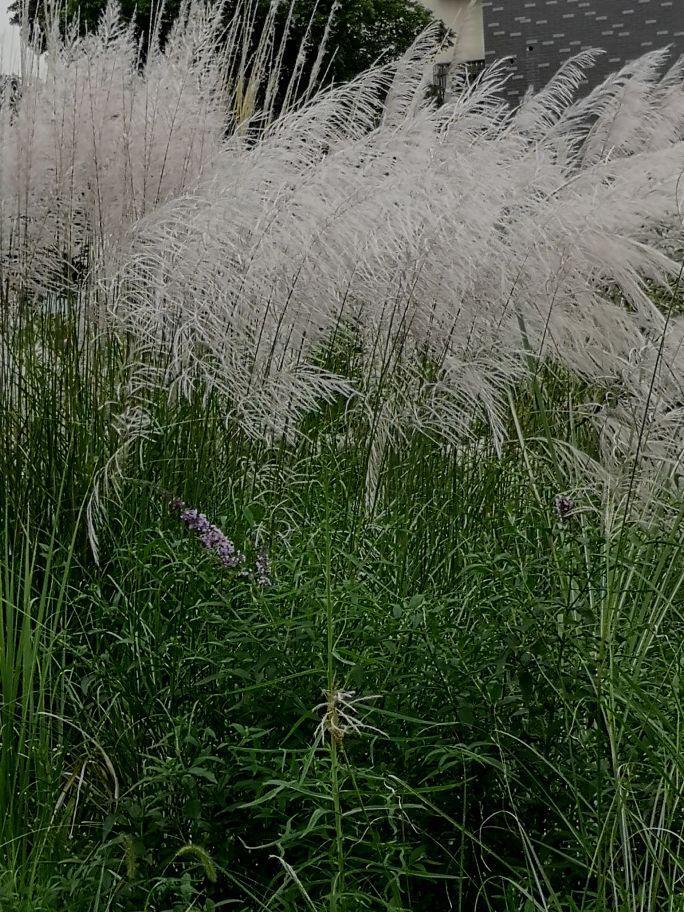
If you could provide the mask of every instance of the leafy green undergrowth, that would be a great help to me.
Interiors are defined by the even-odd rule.
[[[344,410],[334,404],[308,424],[307,436],[290,446],[256,444],[225,424],[212,397],[170,406],[163,394],[149,404],[156,430],[125,451],[107,485],[98,474],[122,444],[111,428],[117,359],[93,373],[48,370],[33,346],[22,371],[23,398],[2,401],[3,440],[2,685],[0,908],[16,912],[242,910],[552,910],[593,912],[682,909],[682,851],[682,523],[675,515],[644,529],[602,511],[601,501],[579,492],[560,504],[557,495],[574,487],[549,447],[576,392],[566,380],[545,378],[515,399],[510,438],[497,452],[479,442],[452,449],[418,436],[388,450],[370,487],[367,428],[343,430]],[[246,554],[245,564],[226,570],[168,504],[174,496],[201,510]],[[251,568],[262,552],[269,553],[271,584],[262,587]],[[88,512],[94,482],[100,479],[101,512]],[[90,514],[99,540],[97,563],[86,533]]]
[[[158,523],[143,531],[123,530],[102,571],[81,569],[69,600],[68,618],[51,651],[59,682],[60,737],[52,730],[61,770],[60,806],[53,820],[55,857],[47,882],[55,896],[45,908],[92,908],[141,909],[207,908],[228,900],[238,908],[300,908],[302,903],[336,908],[472,908],[476,902],[523,909],[523,895],[569,908],[615,908],[616,891],[627,910],[634,885],[646,883],[659,903],[674,901],[678,856],[681,692],[681,538],[678,528],[661,542],[633,529],[612,543],[581,516],[562,524],[551,509],[509,507],[479,502],[471,484],[472,512],[429,512],[407,524],[405,506],[367,526],[345,528],[330,478],[318,493],[311,483],[305,515],[285,530],[288,504],[277,508],[270,550],[275,582],[267,589],[215,565],[160,503]],[[340,735],[324,721],[340,711]],[[215,517],[230,529],[230,512]]]

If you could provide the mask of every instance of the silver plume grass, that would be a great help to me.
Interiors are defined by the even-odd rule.
[[[384,411],[399,435],[415,427],[454,444],[471,434],[474,419],[485,423],[497,445],[505,435],[508,390],[546,360],[587,381],[620,389],[617,399],[594,410],[603,445],[602,471],[631,478],[637,456],[640,476],[658,486],[678,481],[683,426],[684,322],[654,305],[652,291],[677,281],[683,249],[684,65],[659,50],[631,63],[580,100],[576,93],[596,54],[586,51],[564,65],[552,81],[512,110],[500,99],[505,73],[497,64],[448,104],[437,108],[425,92],[430,57],[438,47],[438,32],[428,30],[402,59],[363,74],[349,84],[308,93],[276,112],[272,79],[263,81],[268,59],[279,59],[272,33],[260,43],[255,73],[238,70],[245,39],[235,31],[227,49],[218,50],[218,13],[194,3],[187,9],[164,52],[155,50],[140,72],[136,67],[132,37],[110,9],[97,36],[65,42],[50,38],[47,73],[29,78],[16,115],[2,114],[2,255],[18,284],[38,290],[53,287],[66,261],[82,252],[109,325],[133,338],[150,363],[163,365],[157,379],[180,394],[200,387],[223,397],[226,414],[255,436],[294,435],[301,416],[340,395],[365,408],[382,382],[390,404]],[[318,355],[341,325],[349,327],[360,345],[367,374],[362,383],[321,368]],[[428,377],[418,366],[427,359],[434,367]]]

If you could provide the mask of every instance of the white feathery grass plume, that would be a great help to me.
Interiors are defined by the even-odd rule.
[[[668,49],[658,49],[628,63],[617,72],[610,75],[587,95],[566,108],[551,135],[572,137],[577,150],[578,164],[584,168],[611,157],[629,155],[649,145],[654,148],[681,140],[681,95],[684,90],[681,64],[677,63],[663,76],[662,71],[668,59]],[[667,128],[667,121],[671,121],[671,128]]]
[[[563,63],[557,72],[546,85],[537,91],[531,86],[526,93],[514,116],[515,127],[531,138],[543,138],[550,128],[559,121],[574,100],[579,89],[586,80],[586,72],[592,67],[603,52],[597,49],[592,49],[581,52]]]
[[[391,85],[383,105],[383,125],[388,128],[420,110],[425,105],[425,91],[429,84],[429,76],[425,64],[436,52],[440,46],[442,29],[441,23],[435,22],[419,35],[395,66]]]
[[[594,55],[588,51],[563,66],[551,83],[512,112],[501,99],[504,69],[496,65],[449,103],[437,108],[424,91],[425,62],[438,46],[437,33],[428,30],[399,62],[375,68],[346,85],[319,92],[276,117],[249,111],[259,131],[246,131],[235,106],[247,90],[237,83],[247,45],[236,36],[228,53],[216,51],[216,16],[202,6],[190,5],[164,53],[154,51],[141,72],[136,69],[131,35],[106,18],[101,34],[60,44],[53,39],[48,78],[29,82],[14,120],[3,113],[1,189],[3,261],[22,251],[16,274],[27,287],[45,288],[80,250],[108,303],[111,326],[131,336],[150,363],[164,365],[164,382],[178,393],[198,387],[224,397],[226,413],[255,435],[294,434],[300,417],[326,399],[355,395],[360,407],[371,410],[375,396],[387,395],[391,433],[379,428],[379,441],[415,427],[455,443],[472,432],[474,417],[487,423],[496,442],[506,434],[507,390],[546,359],[594,385],[610,384],[617,399],[597,412],[607,463],[619,474],[636,450],[660,478],[676,471],[683,443],[681,325],[653,305],[651,287],[663,288],[677,275],[684,239],[680,177],[684,166],[684,68],[680,61],[662,76],[667,52],[656,51],[628,65],[578,102],[571,99]],[[366,368],[363,382],[322,369],[320,353],[342,327],[352,334]],[[278,53],[268,37],[259,46],[257,71]],[[17,248],[5,242],[19,232],[25,242]]]
[[[412,422],[448,437],[462,436],[476,413],[488,420],[496,437],[502,433],[503,390],[526,373],[526,353],[551,358],[587,380],[620,379],[628,404],[643,400],[665,322],[644,287],[644,277],[661,284],[678,268],[662,241],[663,228],[682,236],[676,190],[682,163],[681,142],[645,152],[621,127],[622,147],[597,156],[598,120],[587,134],[582,120],[572,138],[580,157],[568,160],[556,137],[569,137],[560,101],[551,116],[535,115],[537,138],[530,138],[530,117],[505,113],[496,96],[502,82],[498,72],[465,92],[453,106],[435,110],[425,102],[386,106],[386,97],[416,99],[419,67],[410,68],[403,97],[393,84],[399,70],[381,68],[283,117],[248,154],[234,145],[217,158],[211,186],[178,206],[163,207],[139,224],[116,311],[158,345],[160,322],[173,318],[179,370],[199,370],[203,381],[222,389],[255,433],[286,428],[320,391],[343,392],[346,379],[300,373],[341,320],[351,322],[366,348],[370,378],[387,374],[388,353]],[[661,53],[622,73],[617,83],[634,99],[648,94],[654,104],[655,68]],[[430,384],[415,372],[413,390],[406,380],[419,353],[427,353],[440,367]],[[576,71],[569,70],[555,95],[566,103]],[[613,79],[592,98],[614,101]],[[605,102],[614,140],[620,115]],[[645,352],[638,372],[628,362],[633,350]],[[682,427],[675,413],[667,411],[672,434]],[[622,295],[617,303],[605,291],[616,286]]]
[[[84,270],[111,272],[127,230],[153,208],[194,189],[222,147],[226,134],[253,118],[260,87],[270,78],[278,82],[278,73],[269,73],[269,53],[276,26],[274,5],[259,35],[254,35],[257,0],[241,0],[227,28],[223,3],[185,3],[162,51],[153,39],[144,66],[140,67],[139,50],[131,27],[120,24],[118,5],[110,0],[96,33],[81,37],[74,28],[62,39],[55,19],[48,33],[43,65],[24,72],[16,112],[8,105],[0,106],[0,242],[4,271],[12,276],[14,284],[39,293],[64,291],[83,279]]]
[[[86,507],[86,528],[89,542],[94,561],[99,567],[100,559],[100,541],[99,534],[105,520],[106,502],[119,497],[119,489],[126,465],[135,451],[144,441],[152,439],[157,430],[149,411],[144,403],[127,406],[118,415],[114,415],[112,423],[117,439],[117,448],[109,459],[96,473]]]
[[[97,34],[62,41],[54,33],[49,36],[44,74],[36,73],[24,80],[16,113],[3,109],[0,200],[3,228],[3,262],[15,265],[16,280],[39,291],[65,291],[86,262],[91,266],[118,246],[128,226],[160,202],[177,196],[195,183],[221,142],[225,117],[219,103],[220,68],[213,49],[220,19],[195,6],[182,27],[177,26],[164,53],[152,52],[141,75],[136,68],[137,50],[131,30],[119,25],[116,7],[109,5]]]

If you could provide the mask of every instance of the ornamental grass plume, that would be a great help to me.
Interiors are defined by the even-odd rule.
[[[504,68],[496,64],[441,108],[426,93],[428,64],[439,43],[438,30],[428,30],[399,61],[372,69],[348,84],[320,91],[278,113],[270,102],[246,123],[226,116],[225,98],[236,98],[235,56],[218,52],[211,12],[194,3],[178,24],[168,51],[153,53],[140,71],[133,64],[130,39],[109,12],[97,37],[64,43],[52,37],[48,77],[34,76],[2,130],[2,260],[10,264],[20,235],[22,255],[12,269],[21,285],[47,288],[69,250],[83,253],[94,286],[92,312],[131,341],[152,382],[178,396],[202,390],[222,401],[225,415],[252,436],[293,438],[303,416],[335,398],[347,398],[358,415],[371,414],[375,444],[382,449],[416,429],[454,445],[485,428],[497,446],[507,437],[510,389],[549,362],[599,390],[611,390],[590,413],[602,450],[600,460],[566,450],[577,468],[653,494],[679,481],[684,433],[684,319],[670,308],[684,249],[682,194],[684,159],[684,64],[658,49],[630,63],[582,98],[578,91],[598,52],[584,52],[562,66],[549,84],[512,109],[502,99]],[[322,368],[321,353],[343,330],[355,341],[364,376]],[[653,304],[654,290],[666,297],[665,309]]]
[[[278,83],[278,69],[270,66],[275,51],[274,10],[266,19],[262,33],[254,35],[254,9],[258,0],[247,0],[236,5],[232,19],[223,3],[185,3],[162,49],[154,34],[143,66],[132,26],[120,22],[118,2],[108,2],[96,33],[80,36],[75,27],[64,36],[60,33],[56,7],[45,38],[46,53],[25,53],[20,93],[12,105],[0,104],[0,252],[4,275],[17,287],[36,293],[64,293],[112,274],[129,229],[156,206],[195,190],[222,148],[226,134],[240,130],[255,115],[253,100],[259,95],[269,110],[274,109],[273,82]]]
[[[65,292],[90,270],[103,265],[121,243],[129,226],[160,202],[174,197],[193,186],[219,145],[224,120],[217,97],[221,71],[210,40],[220,27],[217,19],[196,7],[187,20],[178,23],[164,54],[154,47],[142,74],[137,71],[137,49],[131,28],[120,24],[117,7],[111,3],[103,16],[98,33],[81,39],[75,32],[61,39],[56,24],[48,35],[42,65],[22,74],[22,95],[14,113],[6,106],[0,113],[0,201],[3,266],[18,286],[37,292]]]

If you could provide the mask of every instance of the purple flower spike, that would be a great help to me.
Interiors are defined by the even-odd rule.
[[[270,563],[267,555],[265,552],[261,552],[257,557],[255,563],[255,580],[261,587],[265,587],[271,585]]]
[[[554,501],[554,507],[557,515],[561,522],[565,522],[571,518],[575,505],[572,499],[564,495],[557,495]]]
[[[180,511],[180,519],[188,529],[196,534],[199,542],[204,549],[214,554],[222,566],[227,569],[238,569],[245,564],[246,558],[220,528],[210,522],[206,515],[193,508],[188,508],[180,498],[175,498],[168,503],[173,510]],[[260,552],[256,558],[253,571],[246,569],[239,570],[239,576],[249,578],[256,582],[259,586],[264,587],[271,585],[271,573],[269,560],[266,552]]]
[[[227,537],[220,528],[210,522],[206,515],[193,508],[187,508],[183,507],[180,517],[181,521],[185,523],[188,529],[196,533],[200,544],[207,550],[215,554],[223,566],[230,569],[237,567],[246,560],[244,556]]]

